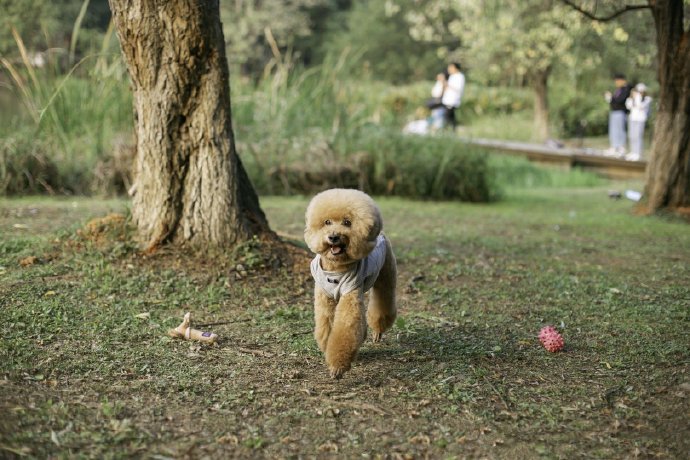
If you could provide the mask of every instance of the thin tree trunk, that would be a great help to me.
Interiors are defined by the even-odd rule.
[[[549,115],[548,92],[548,81],[550,70],[549,69],[537,72],[531,78],[534,95],[534,131],[538,140],[543,141],[549,139]]]
[[[683,0],[649,0],[656,25],[659,66],[659,82],[660,88],[651,154],[647,170],[647,178],[644,195],[649,211],[653,212],[664,208],[671,209],[690,206],[690,36],[683,26]]]
[[[124,57],[133,85],[137,152],[131,213],[143,240],[151,247],[166,243],[190,244],[196,246],[230,246],[262,233],[270,233],[266,219],[259,205],[258,198],[236,153],[231,122],[228,69],[217,0],[109,0]]]

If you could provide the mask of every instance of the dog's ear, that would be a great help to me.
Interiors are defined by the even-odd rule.
[[[318,251],[318,244],[319,238],[316,231],[313,227],[310,217],[311,213],[311,203],[307,210],[305,217],[305,223],[306,223],[304,231],[304,240],[309,248],[312,252],[317,253]]]
[[[357,214],[361,218],[353,220],[353,227],[351,235],[349,254],[354,259],[363,259],[375,248],[376,240],[382,229],[382,220],[380,212],[377,206],[371,201],[363,203]]]
[[[312,252],[317,253],[321,250],[319,246],[321,242],[321,238],[319,238],[319,235],[308,226],[304,229],[304,240],[307,245]]]
[[[369,230],[368,239],[370,241],[375,241],[378,236],[382,230],[382,219],[380,211],[377,206],[374,205],[374,210],[372,214],[373,220]]]

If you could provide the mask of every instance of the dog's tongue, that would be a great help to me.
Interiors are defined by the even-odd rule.
[[[338,254],[342,251],[342,247],[338,246],[331,246],[331,250],[332,254]]]

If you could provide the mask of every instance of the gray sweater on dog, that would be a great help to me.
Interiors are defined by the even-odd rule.
[[[345,272],[331,272],[323,270],[320,261],[321,257],[318,253],[311,263],[311,272],[316,284],[324,290],[328,296],[337,302],[341,296],[362,287],[364,292],[372,288],[384,263],[386,255],[386,247],[385,238],[382,234],[377,237],[375,248],[372,251],[366,258],[361,260],[351,269]]]

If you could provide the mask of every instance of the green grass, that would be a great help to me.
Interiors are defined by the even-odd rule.
[[[344,457],[409,455],[413,457],[566,458],[683,457],[688,450],[689,357],[690,234],[685,223],[668,218],[632,216],[630,201],[609,201],[606,190],[639,186],[634,183],[608,183],[599,187],[511,188],[502,202],[486,205],[378,198],[399,262],[399,320],[380,345],[365,344],[352,370],[340,381],[331,381],[312,337],[311,282],[304,260],[294,268],[287,255],[267,255],[251,244],[232,255],[164,251],[148,256],[136,251],[131,240],[114,237],[103,242],[74,233],[90,217],[127,209],[126,201],[60,200],[40,198],[0,199],[0,299],[5,323],[0,341],[0,442],[1,456],[122,458],[146,456],[272,457],[325,456],[335,452]],[[307,197],[264,197],[261,202],[274,229],[299,239]],[[220,346],[209,348],[168,338],[165,330],[178,324],[184,311],[221,336]],[[558,325],[566,340],[566,351],[552,355],[540,347],[535,335],[544,324]],[[20,259],[36,255],[38,263],[21,267]]]
[[[497,114],[489,117],[471,118],[464,124],[459,127],[458,131],[462,137],[477,138],[500,139],[528,142],[535,141],[533,131],[533,120],[531,110],[527,110],[516,113],[506,114]],[[463,110],[462,106],[459,110]]]

